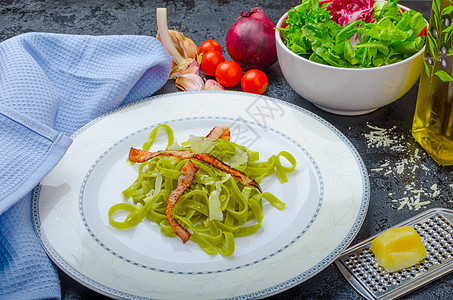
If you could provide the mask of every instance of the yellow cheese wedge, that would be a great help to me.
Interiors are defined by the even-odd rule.
[[[395,272],[412,266],[418,263],[425,258],[427,254],[426,249],[419,235],[413,227],[409,226],[402,226],[404,227],[392,228],[387,230],[378,236],[373,240],[370,248],[373,253],[374,254],[378,264],[384,268],[388,272]]]

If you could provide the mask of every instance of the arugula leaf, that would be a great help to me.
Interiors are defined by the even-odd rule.
[[[355,65],[359,63],[359,59],[358,59],[350,41],[349,40],[344,42],[344,51],[343,49],[345,59],[353,65]]]
[[[390,0],[386,1],[376,1],[374,5],[374,19],[378,22],[385,17],[392,18],[398,18],[398,15],[402,14],[401,13],[401,11],[398,6],[398,1],[396,0]]]
[[[378,23],[369,30],[366,34],[372,38],[378,40],[389,41],[400,40],[404,40],[411,36],[412,36],[412,32],[406,32],[400,29],[388,18],[384,18]]]
[[[420,46],[423,47],[424,42],[424,38],[420,37],[416,37],[418,38],[407,39],[403,41],[396,41],[391,43],[392,48],[398,52],[399,53],[406,54],[410,54],[410,55],[414,54],[418,52],[420,48]]]
[[[365,22],[361,20],[357,20],[341,28],[336,35],[335,38],[336,43],[339,43],[345,40],[348,40],[358,33],[357,28],[358,30],[358,26],[362,26],[366,24]]]
[[[400,20],[397,25],[397,27],[403,30],[410,30],[412,31],[412,35],[413,37],[417,37],[419,36],[421,32],[426,26],[425,20],[421,14],[413,10],[409,10],[402,14],[402,16]]]

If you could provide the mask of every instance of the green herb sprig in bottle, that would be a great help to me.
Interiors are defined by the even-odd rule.
[[[433,0],[424,58],[424,70],[421,75],[420,80],[416,107],[412,129],[412,133],[415,139],[425,150],[439,165],[448,166],[453,165],[453,58],[453,39],[452,41],[453,27],[452,23],[453,15],[453,0]]]

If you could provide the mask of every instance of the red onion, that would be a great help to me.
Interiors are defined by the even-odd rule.
[[[274,33],[276,24],[265,14],[261,8],[255,7],[245,14],[241,13],[239,20],[234,23],[227,33],[226,42],[226,48],[232,60],[238,63],[244,69],[264,69],[270,66],[277,61],[277,57]]]

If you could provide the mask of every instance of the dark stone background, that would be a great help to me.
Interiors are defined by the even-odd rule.
[[[333,115],[320,110],[294,92],[283,77],[278,62],[265,71],[269,78],[269,86],[265,95],[290,102],[314,112],[335,126],[348,138],[360,153],[367,167],[371,184],[371,198],[367,217],[353,244],[407,219],[428,208],[440,207],[453,208],[452,168],[438,167],[411,136],[411,127],[417,95],[418,83],[404,96],[394,103],[367,115],[351,117]],[[262,7],[266,14],[275,22],[291,7],[298,5],[301,1],[289,0],[276,1],[224,0],[139,1],[135,0],[1,0],[0,5],[0,42],[18,34],[35,31],[74,34],[106,35],[123,34],[155,36],[156,30],[155,11],[157,7],[167,7],[169,28],[179,30],[199,44],[206,39],[215,39],[225,48],[225,39],[227,31],[241,12],[256,6]],[[275,299],[360,299],[361,297],[342,276],[335,265],[331,264],[316,276],[286,291],[274,296]],[[388,193],[402,196],[405,190],[404,185],[411,182],[428,191],[430,186],[437,184],[442,194],[432,199],[429,206],[418,211],[406,209],[397,210]],[[453,275],[448,275],[408,295],[405,299],[447,299],[453,297]],[[404,159],[413,159],[415,149],[419,149],[420,158],[415,163],[426,166],[429,170],[422,172],[419,167],[415,173],[392,174],[390,177],[373,170],[388,161],[393,166]],[[399,137],[398,141],[404,149],[403,151],[387,147],[372,147],[365,136],[370,130],[369,125],[392,130],[392,135]],[[60,270],[63,299],[75,299],[100,298],[104,297],[81,285]],[[404,5],[422,12],[427,20],[431,9],[431,1],[399,1]],[[177,92],[173,82],[168,82],[158,93]]]

